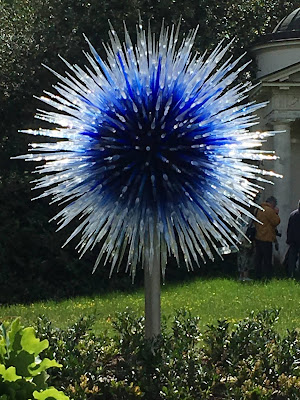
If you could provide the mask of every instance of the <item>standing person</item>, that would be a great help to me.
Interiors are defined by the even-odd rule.
[[[298,209],[294,210],[290,215],[288,223],[287,232],[287,244],[290,246],[288,252],[288,274],[291,279],[294,275],[296,267],[296,263],[300,252],[300,199],[298,205]]]
[[[280,224],[279,210],[277,207],[277,201],[275,197],[271,196],[264,202],[261,205],[264,211],[258,210],[256,217],[262,223],[255,222],[256,231],[255,242],[256,251],[255,258],[255,266],[256,278],[261,279],[262,277],[271,278],[273,273],[272,256],[272,248],[273,244],[276,240],[276,227]]]

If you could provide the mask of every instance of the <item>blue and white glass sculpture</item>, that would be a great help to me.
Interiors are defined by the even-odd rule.
[[[137,34],[137,43],[133,44],[126,31],[123,45],[114,31],[110,31],[111,44],[104,47],[108,58],[104,62],[89,42],[91,54],[85,54],[90,65],[84,69],[65,62],[69,70],[64,77],[53,71],[60,81],[54,88],[57,94],[47,93],[40,100],[54,108],[53,112],[40,110],[36,117],[57,126],[53,129],[26,130],[22,132],[58,139],[42,143],[32,143],[30,154],[20,157],[30,161],[45,161],[37,170],[44,176],[35,181],[35,188],[44,190],[41,196],[50,196],[54,202],[63,203],[64,207],[56,217],[60,230],[74,219],[80,219],[78,226],[67,242],[80,234],[78,249],[81,255],[101,242],[101,249],[95,264],[110,262],[112,272],[126,255],[128,267],[134,276],[137,265],[151,269],[155,255],[164,274],[168,256],[175,256],[179,264],[181,257],[189,268],[208,257],[212,259],[216,253],[221,255],[220,248],[236,246],[241,229],[243,216],[249,216],[248,206],[253,204],[259,188],[255,181],[264,181],[263,175],[274,173],[264,171],[249,162],[275,158],[274,153],[260,150],[262,140],[273,133],[250,132],[248,128],[258,123],[254,112],[264,105],[245,101],[252,84],[234,83],[238,75],[246,66],[237,67],[239,60],[221,62],[230,47],[219,44],[209,57],[191,53],[197,30],[192,31],[179,43],[179,28],[162,26],[159,38],[139,26]]]

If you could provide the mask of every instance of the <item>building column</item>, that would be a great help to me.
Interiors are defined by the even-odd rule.
[[[274,139],[274,150],[279,158],[274,163],[274,171],[279,174],[283,175],[282,179],[279,178],[274,180],[274,185],[273,192],[275,197],[277,198],[279,210],[279,214],[281,221],[280,225],[278,226],[278,230],[282,235],[281,237],[277,237],[279,245],[279,251],[274,251],[274,257],[282,263],[283,261],[288,247],[286,243],[286,233],[289,216],[292,210],[291,199],[291,173],[290,169],[291,163],[291,150],[290,127],[290,121],[277,121],[273,123],[273,131],[286,131],[284,132],[275,134]]]

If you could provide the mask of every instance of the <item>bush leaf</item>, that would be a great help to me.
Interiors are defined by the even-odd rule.
[[[69,400],[69,397],[67,396],[62,392],[52,387],[51,387],[41,392],[34,391],[33,394],[34,399],[41,400],[48,400],[52,399],[59,400]]]
[[[45,358],[38,364],[33,363],[29,368],[30,372],[32,376],[36,376],[40,374],[41,372],[46,370],[51,367],[56,367],[60,368],[63,366],[54,360],[51,360],[47,358]]]
[[[36,338],[35,332],[33,327],[28,327],[23,330],[23,332],[21,342],[22,348],[30,354],[34,354],[36,356],[44,350],[48,348],[49,344],[48,340],[46,339],[42,341],[39,340],[41,339]]]
[[[0,376],[2,376],[3,380],[6,381],[10,382],[14,382],[17,380],[22,378],[22,377],[17,375],[16,372],[16,368],[12,366],[6,369],[4,365],[0,365]]]

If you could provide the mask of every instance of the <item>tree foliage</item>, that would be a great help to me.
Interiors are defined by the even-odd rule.
[[[150,20],[153,30],[157,32],[160,28],[163,18],[168,25],[182,20],[182,33],[199,25],[199,34],[197,40],[198,50],[203,51],[216,45],[220,40],[236,38],[234,50],[237,54],[247,50],[256,37],[272,30],[281,18],[297,7],[298,1],[266,0],[253,0],[239,1],[220,0],[213,2],[209,0],[149,0],[92,0],[88,1],[82,0],[0,0],[0,11],[1,19],[0,32],[1,36],[0,53],[1,86],[3,87],[2,96],[6,98],[26,96],[29,89],[39,91],[49,79],[49,74],[41,66],[42,62],[54,68],[60,64],[56,54],[61,55],[71,62],[83,62],[82,49],[86,48],[82,34],[85,33],[101,54],[101,42],[108,40],[109,20],[118,32],[123,32],[123,21],[125,21],[130,32],[134,32],[139,13],[144,22]]]

